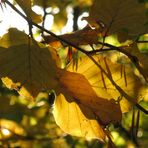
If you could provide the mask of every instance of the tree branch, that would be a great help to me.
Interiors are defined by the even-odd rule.
[[[87,51],[79,47],[78,47],[73,43],[67,40],[62,38],[59,36],[58,36],[52,32],[35,23],[31,20],[30,20],[22,13],[12,4],[7,0],[5,0],[3,1],[7,4],[21,16],[28,22],[35,26],[41,30],[44,31],[49,34],[61,41],[73,47],[86,54],[89,53]]]
[[[51,35],[57,39],[75,48],[88,56],[98,67],[108,78],[111,82],[116,88],[119,92],[120,93],[130,102],[134,105],[136,105],[138,109],[139,109],[146,114],[148,114],[148,111],[143,108],[143,107],[138,104],[136,104],[131,100],[134,100],[134,98],[130,96],[126,93],[116,84],[112,78],[113,77],[110,77],[108,73],[106,73],[104,69],[100,66],[91,55],[90,52],[83,49],[79,47],[73,43],[68,40],[61,37],[48,30],[47,30],[41,26],[35,23],[31,20],[30,20],[22,13],[12,4],[7,0],[5,0],[3,1],[7,4],[15,11],[21,16],[28,22],[35,26],[41,30],[46,32],[47,33]],[[133,61],[132,58],[134,59],[133,56],[130,55],[130,58],[128,54],[122,50],[121,49],[121,48],[111,45],[106,43],[98,42],[100,44],[104,44],[104,46],[106,46],[114,50],[116,50],[120,52],[122,52],[127,55],[131,60],[132,61]],[[102,50],[104,51],[103,48]]]

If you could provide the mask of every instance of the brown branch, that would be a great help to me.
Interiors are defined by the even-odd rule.
[[[131,104],[136,105],[137,108],[146,114],[148,114],[148,111],[142,107],[142,106],[137,103],[135,103],[133,102],[134,98],[130,96],[120,87],[116,84],[112,78],[112,77],[109,76],[107,72],[106,74],[106,71],[101,67],[102,66],[98,64],[98,63],[92,56],[88,55],[88,56],[96,65],[107,77],[110,81],[115,87],[118,91],[118,92],[124,96]]]
[[[124,47],[120,46],[122,47],[117,47],[107,43],[104,43],[104,46],[108,47],[110,48],[97,50],[89,51],[89,54],[93,55],[94,54],[101,52],[109,51],[113,51],[114,50],[119,52],[122,53],[128,57],[135,66],[139,72],[143,77],[148,84],[148,82],[147,77],[143,71],[143,68],[140,66],[139,61],[137,57],[131,54],[122,48],[127,48],[125,47]],[[102,42],[97,42],[102,45],[103,43]]]
[[[120,93],[130,102],[134,105],[136,105],[136,107],[146,114],[148,114],[148,111],[143,108],[143,107],[138,104],[136,104],[133,102],[134,98],[130,96],[119,87],[109,75],[109,74],[105,72],[105,70],[101,67],[102,66],[97,63],[99,62],[96,62],[94,58],[88,53],[90,52],[83,49],[76,45],[72,42],[59,36],[58,36],[52,32],[47,30],[41,26],[35,23],[31,20],[30,20],[22,13],[12,4],[7,0],[5,0],[3,1],[7,4],[15,11],[21,16],[28,22],[33,23],[31,24],[42,30],[43,31],[44,31],[54,37],[58,40],[67,44],[70,46],[74,47],[75,48],[88,56],[101,71],[106,75],[111,82],[116,88],[119,92]],[[122,49],[121,51],[121,48],[105,43],[103,43],[104,45],[120,52],[122,51],[123,52],[126,54]],[[102,44],[102,42],[97,42],[100,44]],[[133,58],[133,57],[134,56],[130,57]],[[126,55],[128,56],[130,55]]]
[[[138,40],[138,41],[135,42],[137,43],[148,43],[148,41],[142,41]]]
[[[71,46],[82,52],[86,54],[89,53],[87,51],[79,47],[78,47],[73,43],[57,35],[50,31],[35,23],[31,20],[28,19],[27,16],[26,16],[22,13],[11,3],[7,0],[4,0],[4,2],[8,5],[21,16],[28,22],[35,26],[41,30],[44,31],[49,34],[56,38],[56,39],[61,41],[69,45],[70,46]]]

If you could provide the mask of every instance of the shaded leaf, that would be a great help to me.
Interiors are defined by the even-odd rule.
[[[100,31],[101,30],[95,29],[94,30],[87,26],[88,27],[86,27],[81,30],[74,32],[70,34],[66,34],[60,35],[60,37],[78,46],[81,45],[96,44],[97,44],[98,40],[98,35]],[[45,43],[46,43],[50,44],[54,42],[58,42],[58,41],[55,37],[51,36],[44,36]]]
[[[67,0],[66,1],[64,0],[65,1],[53,0],[48,1],[46,0],[35,0],[32,2],[36,5],[47,8],[48,7],[54,7],[52,8],[57,7],[58,7],[62,6],[66,4]]]
[[[27,45],[28,41],[28,35],[23,32],[19,31],[15,28],[10,28],[8,31],[8,33],[4,34],[2,38],[0,40],[0,46],[6,48],[10,47],[11,46],[15,46],[26,43]]]
[[[12,120],[19,123],[21,121],[24,114],[27,113],[27,109],[28,109],[27,107],[21,104],[16,103],[12,105],[11,103],[10,105],[10,100],[11,102],[10,98],[9,98],[6,96],[1,96],[0,99],[1,103],[0,112],[0,118],[3,119],[1,118],[5,119]]]
[[[57,81],[55,80],[56,66],[56,62],[53,60],[57,58],[55,54],[51,54],[52,49],[50,46],[48,50],[48,48],[42,47],[37,43],[31,39],[30,39],[28,39],[28,43],[30,40],[30,44],[25,42],[23,43],[25,44],[19,44],[15,46],[11,46],[8,48],[0,47],[0,65],[1,63],[0,72],[0,76],[7,87],[14,89],[16,89],[21,94],[26,97],[35,97],[41,90],[52,89],[57,85]],[[16,35],[14,32],[14,36]],[[25,33],[24,36],[25,38]]]
[[[63,70],[59,70],[58,73],[58,77],[60,85],[60,87],[59,91],[63,93],[67,100],[71,98],[75,100],[78,104],[79,105],[83,104],[82,105],[88,108],[96,115],[95,119],[97,119],[101,125],[106,125],[110,123],[117,123],[121,121],[121,113],[120,106],[113,99],[109,100],[99,97],[92,88],[92,87],[87,79],[81,74],[76,73],[74,72],[70,72]],[[86,113],[85,109],[83,112],[83,108],[80,107],[84,115]],[[112,112],[110,111],[111,109],[112,111]]]
[[[148,59],[148,53],[144,53],[140,52],[140,51],[137,46],[138,45],[133,45],[135,46],[130,46],[129,48],[123,49],[125,50],[133,56],[136,57],[134,65],[135,64],[138,62],[140,66],[139,72],[143,75],[147,82],[148,82],[148,65],[147,67]]]
[[[127,32],[129,36],[137,36],[141,34],[143,34],[147,32],[147,26],[145,25],[147,21],[146,14],[145,10],[146,11],[144,3],[140,3],[136,0],[111,0],[113,1],[107,0],[95,0],[90,10],[90,14],[88,18],[86,18],[91,25],[99,26],[101,23],[103,28],[104,27],[107,32],[107,34],[119,34],[123,32]]]

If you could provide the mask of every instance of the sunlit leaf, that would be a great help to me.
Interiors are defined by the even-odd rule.
[[[24,131],[23,127],[20,126],[20,125],[13,121],[4,119],[0,119],[0,124],[1,128],[7,129],[10,133],[10,134],[14,135],[13,134],[24,136],[26,135],[25,129]]]
[[[93,90],[94,90],[98,97],[109,99],[121,100],[120,103],[122,112],[130,111],[128,110],[131,108],[131,104],[127,101],[129,98],[124,99],[124,98],[121,92],[119,92],[109,79],[89,58],[85,57],[84,57],[77,63],[79,63],[78,66],[77,71],[73,69],[72,63],[68,68],[68,70],[74,72],[72,71],[83,74],[85,77],[89,82]],[[133,102],[137,102],[140,99],[142,95],[140,91],[142,85],[139,80],[134,73],[131,68],[124,65],[111,62],[109,59],[103,57],[98,55],[99,56],[94,56],[95,59],[108,74],[112,77],[113,81],[129,95],[133,97],[135,99],[129,101]]]
[[[68,101],[61,93],[56,99],[54,104],[53,111],[54,117],[56,122],[60,127],[63,131],[74,136],[99,139],[103,141],[105,140],[105,135],[104,131],[97,121],[95,120],[95,116],[93,112],[87,107],[81,104],[78,105],[74,100],[69,98]],[[85,113],[85,115],[81,110],[82,110],[82,108]]]
[[[59,70],[58,73],[59,80],[60,86],[59,91],[63,93],[66,98],[66,99],[73,98],[78,104],[82,104],[82,105],[87,107],[88,108],[93,112],[100,123],[100,124],[105,125],[109,124],[110,123],[117,123],[121,121],[121,113],[120,106],[113,99],[109,100],[99,97],[95,92],[89,82],[82,74],[74,73],[63,70]],[[83,112],[83,108],[82,107],[82,112],[85,114],[85,111]],[[109,111],[112,110],[112,112]]]
[[[147,21],[146,14],[145,10],[146,11],[144,3],[140,3],[136,0],[111,0],[113,1],[107,0],[95,0],[90,10],[90,14],[88,18],[86,18],[91,25],[100,26],[106,29],[107,34],[119,34],[123,32],[125,32],[130,36],[137,36],[139,35],[147,32],[147,26],[145,25]]]
[[[94,0],[86,0],[88,1],[84,0],[78,0],[76,1],[77,3],[80,7],[84,6],[88,6],[92,5],[93,1]]]
[[[62,9],[58,12],[60,13],[55,14],[54,17],[54,23],[52,27],[53,31],[61,31],[62,28],[66,25],[67,21],[67,14],[66,9]]]

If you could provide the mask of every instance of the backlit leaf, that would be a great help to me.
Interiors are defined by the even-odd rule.
[[[121,121],[121,113],[120,106],[114,100],[110,98],[110,100],[105,99],[98,96],[92,88],[92,87],[87,79],[81,74],[76,73],[74,72],[70,72],[63,70],[59,70],[58,73],[58,77],[60,84],[60,90],[58,91],[62,92],[66,99],[74,99],[78,104],[79,105],[83,104],[82,105],[88,108],[94,113],[96,117],[95,119],[98,119],[101,125],[106,125],[110,123],[117,123]],[[83,108],[80,107],[84,115],[86,113],[85,110],[83,112]],[[111,110],[113,111],[110,111]]]
[[[3,36],[0,40],[0,46],[6,48],[10,47],[11,46],[15,46],[26,43],[27,45],[28,41],[28,35],[23,32],[19,31],[15,28],[11,28],[7,31],[9,32],[4,35]]]
[[[58,12],[60,13],[55,14],[54,17],[54,25],[53,23],[52,30],[55,31],[61,31],[62,28],[66,25],[67,21],[67,14],[66,9],[63,9],[63,8]]]
[[[100,25],[100,26],[104,27],[107,32],[107,34],[119,34],[123,32],[127,32],[129,36],[137,36],[141,34],[143,34],[147,32],[147,26],[145,25],[147,21],[146,14],[145,10],[146,11],[144,3],[139,3],[138,0],[111,0],[113,1],[107,0],[95,0],[90,10],[90,14],[88,18],[86,18],[90,24],[96,26]]]
[[[122,94],[116,88],[111,82],[107,76],[87,57],[83,57],[78,63],[79,63],[78,66],[77,71],[73,69],[72,63],[68,68],[69,72],[70,71],[79,73],[84,75],[85,77],[89,82],[93,90],[94,90],[98,97],[109,99],[121,100],[120,103],[122,112],[126,112],[127,111],[131,108],[131,104],[126,100],[130,99],[128,98],[125,99]],[[95,59],[109,75],[110,76],[112,77],[113,81],[129,95],[133,97],[133,100],[129,100],[132,102],[136,102],[140,99],[142,95],[140,91],[142,85],[139,80],[135,75],[131,68],[124,65],[111,62],[109,59],[103,57],[98,55],[99,56],[94,56]]]
[[[87,107],[81,104],[82,105],[78,105],[74,100],[69,98],[68,101],[61,93],[56,99],[54,104],[53,111],[54,117],[56,122],[60,127],[63,131],[74,136],[99,139],[103,141],[105,140],[105,136],[106,136],[104,131],[97,121],[95,120],[95,116],[93,112]],[[82,111],[82,108],[85,113],[85,116],[84,113]]]
[[[15,89],[21,94],[26,97],[35,97],[41,90],[52,89],[57,85],[57,81],[55,79],[56,68],[56,64],[54,60],[52,59],[56,59],[54,54],[53,58],[51,54],[52,48],[50,47],[49,49],[44,47],[42,47],[37,43],[36,42],[31,40],[32,39],[28,39],[28,44],[26,43],[8,47],[9,48],[0,47],[0,65],[1,63],[0,70],[0,76],[5,84],[10,88]]]

